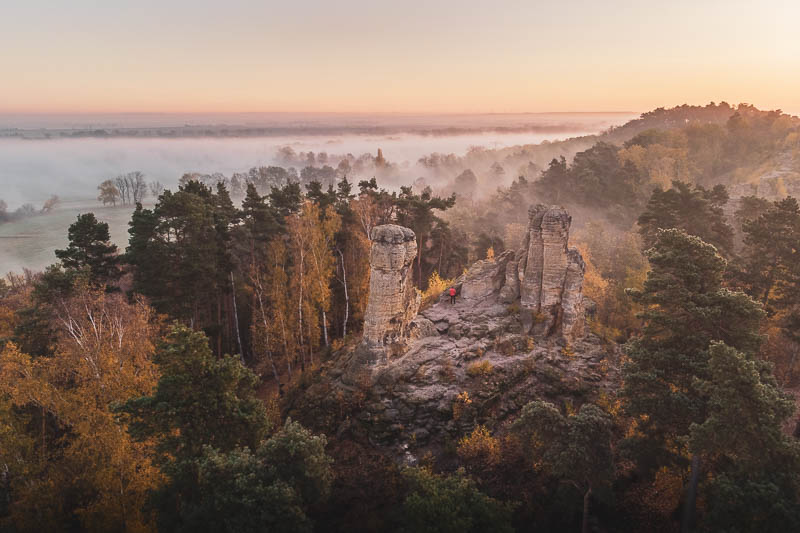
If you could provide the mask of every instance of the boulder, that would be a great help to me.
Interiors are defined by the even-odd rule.
[[[487,298],[501,289],[505,282],[507,265],[514,255],[513,251],[507,251],[495,258],[478,261],[471,266],[464,277],[461,289],[461,298],[468,300],[481,300]]]

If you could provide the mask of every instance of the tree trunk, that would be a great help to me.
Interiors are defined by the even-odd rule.
[[[693,454],[691,461],[691,470],[690,481],[687,489],[687,493],[683,515],[681,529],[681,533],[689,533],[691,529],[693,520],[696,503],[697,488],[699,480],[700,458],[698,454]]]
[[[232,301],[234,318],[234,322],[237,338],[237,342],[240,358],[240,360],[244,361],[239,325],[238,312],[236,301],[236,294],[233,273],[231,270],[230,275],[232,294]]]
[[[41,448],[41,460],[43,465],[46,461],[46,412],[44,407],[42,407],[42,416],[41,435],[41,439],[42,443]]]
[[[263,300],[261,296],[261,284],[259,279],[258,284],[258,290],[254,292],[254,298],[257,296],[258,301],[263,323],[266,347],[266,351],[276,382],[280,388],[281,384],[277,368],[275,364],[269,344],[269,331],[267,322],[267,318],[263,303]],[[291,367],[289,367],[289,376],[291,380]],[[288,352],[286,355],[288,362]],[[238,333],[238,326],[237,328],[237,335]]]
[[[302,266],[303,256],[301,253],[300,260],[300,276],[298,308],[299,314],[298,333],[299,333],[301,360],[301,371],[305,372],[305,353],[303,349],[304,340],[303,337],[303,315],[302,311],[303,297],[303,264]]]
[[[342,328],[342,338],[344,339],[346,336],[346,332],[347,324],[349,317],[349,297],[347,285],[346,273],[346,269],[344,257],[342,252],[337,247],[337,252],[339,253],[341,260],[342,264],[343,282],[345,301],[345,313]]]
[[[326,313],[323,309],[322,314],[323,330],[325,347],[329,346],[328,336],[327,323]]]
[[[221,357],[223,352],[222,347],[223,328],[222,323],[222,296],[221,291],[218,291],[217,298],[217,323],[218,327],[217,338],[217,357]]]
[[[440,250],[439,254],[437,271],[440,277],[444,277],[442,274],[442,261],[444,246],[445,246],[444,239],[442,239],[440,243]]]
[[[582,533],[589,533],[590,530],[589,525],[589,509],[590,499],[592,491],[590,486],[584,495],[583,502],[582,528]]]
[[[418,274],[418,287],[421,291],[423,289],[422,280],[421,261],[423,245],[423,239],[420,235],[418,246],[417,258]]]

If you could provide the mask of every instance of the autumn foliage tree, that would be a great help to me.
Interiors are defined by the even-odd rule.
[[[151,359],[157,330],[151,309],[143,301],[126,302],[124,296],[83,288],[56,306],[57,343],[52,357],[32,357],[22,352],[13,344],[8,344],[0,355],[0,392],[14,407],[13,414],[28,422],[5,434],[2,446],[5,464],[16,465],[9,473],[12,499],[11,520],[22,530],[60,530],[73,522],[90,531],[150,531],[153,523],[145,505],[146,493],[159,483],[160,475],[151,463],[149,443],[133,441],[112,411],[112,405],[149,392],[157,380],[158,372]]]

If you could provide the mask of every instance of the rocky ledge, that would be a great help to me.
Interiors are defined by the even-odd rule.
[[[371,270],[370,293],[363,341],[356,347],[338,352],[322,369],[319,381],[302,396],[304,411],[317,413],[318,419],[308,422],[337,434],[348,432],[359,438],[390,449],[409,462],[426,451],[434,452],[480,423],[497,430],[525,404],[537,398],[576,403],[605,394],[616,387],[619,351],[588,332],[584,321],[582,287],[584,263],[576,249],[567,247],[571,217],[560,207],[533,206],[530,210],[530,223],[522,249],[506,252],[491,260],[478,261],[455,283],[459,296],[453,305],[446,294],[417,314],[419,301],[408,274],[417,249],[413,231],[397,226],[380,226],[374,229],[370,260]]]

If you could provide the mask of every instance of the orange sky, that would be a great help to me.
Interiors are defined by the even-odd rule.
[[[337,111],[482,112],[646,110],[654,107],[725,100],[800,113],[800,1],[664,1],[548,2],[518,1],[438,0],[394,2],[340,0],[336,2],[210,1],[190,0],[119,2],[48,2],[29,0],[4,7],[0,33],[0,112],[178,111]]]

